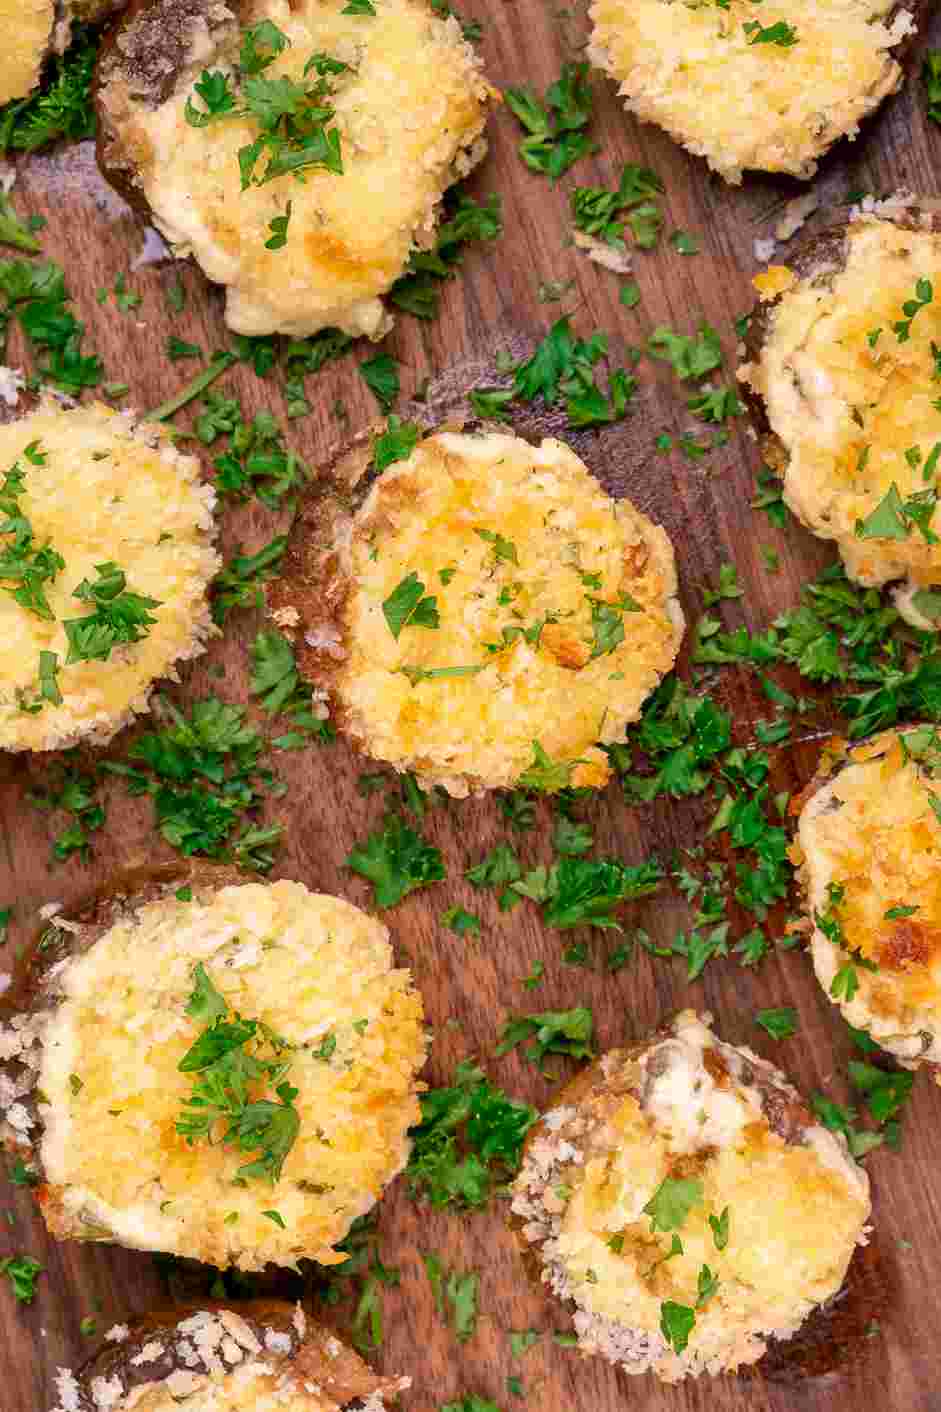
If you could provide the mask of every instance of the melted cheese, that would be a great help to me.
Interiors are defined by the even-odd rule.
[[[770,1333],[781,1339],[793,1334],[813,1308],[838,1292],[869,1215],[868,1180],[838,1139],[819,1126],[808,1125],[797,1140],[786,1141],[769,1126],[759,1089],[751,1083],[755,1055],[718,1043],[707,1024],[689,1011],[676,1018],[669,1038],[654,1043],[638,1057],[612,1053],[603,1060],[606,1085],[578,1110],[560,1110],[555,1167],[546,1164],[554,1139],[537,1139],[515,1187],[527,1200],[534,1189],[531,1164],[542,1165],[544,1210],[557,1213],[540,1257],[551,1264],[546,1277],[559,1294],[576,1302],[575,1324],[585,1351],[603,1351],[631,1372],[654,1371],[667,1382],[703,1370],[718,1372],[760,1359]],[[654,1231],[645,1208],[666,1178],[699,1181],[703,1190],[677,1232],[683,1252],[670,1255],[674,1232]],[[705,1264],[719,1280],[718,1290],[698,1311],[686,1352],[677,1356],[660,1334],[663,1302],[696,1307],[699,1274]],[[797,1095],[781,1075],[763,1065],[762,1084],[777,1090],[780,1104],[796,1103]],[[718,1219],[729,1211],[728,1243],[718,1251],[709,1217]]]
[[[878,965],[876,972],[857,966],[858,990],[850,1002],[839,1001],[846,1019],[852,1026],[868,1029],[879,1044],[908,1061],[925,1058],[941,1063],[941,827],[931,803],[941,797],[941,781],[925,768],[925,759],[906,758],[899,740],[916,752],[925,744],[937,755],[936,734],[929,726],[903,733],[887,732],[851,750],[831,781],[816,791],[801,813],[799,832],[811,917],[830,910],[829,885],[842,886],[845,896],[835,909],[849,948]],[[811,949],[817,976],[828,995],[836,972],[849,956],[815,927]],[[916,907],[912,916],[891,919],[885,914],[898,907]]]
[[[602,785],[610,774],[606,758],[593,743],[623,740],[627,723],[637,718],[644,700],[675,660],[682,633],[673,555],[665,534],[625,500],[612,501],[579,459],[563,443],[547,439],[538,449],[509,434],[474,436],[442,433],[423,441],[411,457],[383,473],[357,516],[350,545],[344,550],[351,586],[346,612],[348,658],[337,686],[345,727],[375,756],[461,794],[473,786],[511,787],[532,762],[536,740],[553,761],[571,764],[574,785]],[[412,572],[436,600],[440,628],[404,627],[396,640],[384,616],[382,604]],[[610,606],[627,593],[640,610],[623,612],[624,640],[610,652],[593,657],[592,596]],[[481,668],[478,674],[411,682],[402,667],[434,671],[456,666]],[[537,638],[527,642],[518,629],[529,629],[548,618]],[[512,546],[498,553],[496,534]]]
[[[433,244],[439,201],[445,189],[479,161],[489,88],[456,20],[436,18],[421,0],[376,0],[376,16],[344,14],[345,0],[258,0],[239,9],[246,27],[270,19],[289,37],[290,45],[264,74],[300,81],[310,55],[318,51],[351,65],[351,72],[332,79],[344,174],[305,169],[302,183],[287,175],[241,192],[238,151],[259,136],[254,120],[237,118],[194,128],[183,117],[188,99],[203,107],[192,87],[205,66],[233,76],[239,37],[228,29],[217,53],[201,51],[170,99],[153,110],[137,104],[124,142],[136,155],[140,180],[158,227],[179,253],[192,253],[209,277],[227,287],[226,320],[233,329],[248,336],[278,332],[302,336],[333,325],[352,335],[380,336],[392,325],[380,298],[403,271],[412,248]],[[273,252],[265,248],[273,219],[285,215],[291,202],[286,246]]]
[[[42,65],[50,46],[55,16],[54,0],[0,0],[0,32],[4,37],[3,53],[0,57],[0,105],[27,97],[38,84]]]
[[[0,427],[0,477],[16,463],[25,474],[25,490],[18,502],[32,527],[36,548],[48,543],[65,559],[65,568],[43,586],[55,620],[47,622],[12,598],[13,581],[0,583],[0,638],[4,647],[0,671],[0,748],[41,750],[59,748],[87,735],[106,741],[135,712],[145,711],[153,681],[172,672],[174,662],[197,654],[211,629],[205,594],[221,562],[212,547],[214,492],[201,483],[198,461],[173,450],[163,432],[135,427],[129,418],[94,402],[68,411],[50,403],[29,416]],[[66,663],[69,648],[63,621],[86,617],[90,605],[74,597],[74,590],[85,578],[96,581],[95,564],[114,561],[125,571],[129,589],[161,602],[150,614],[157,619],[139,643],[116,646],[107,660]],[[39,652],[56,652],[62,705],[45,704],[36,715],[22,711],[19,702],[37,697]],[[23,451],[37,441],[45,463],[33,465]]]
[[[112,1238],[131,1247],[175,1252],[223,1267],[260,1268],[268,1261],[292,1266],[302,1255],[330,1265],[345,1258],[332,1249],[408,1159],[407,1128],[419,1118],[413,1075],[425,1056],[421,1003],[405,970],[393,970],[387,928],[342,900],[310,893],[299,883],[227,887],[185,903],[171,896],[118,922],[61,976],[64,995],[44,1034],[39,1088],[44,1096],[41,1160],[54,1197],[46,1209],[58,1234]],[[300,1130],[275,1187],[259,1179],[235,1186],[237,1168],[254,1159],[221,1144],[187,1143],[175,1126],[194,1081],[177,1066],[202,1028],[184,1013],[199,960],[234,1010],[265,1023],[296,1047],[288,1080],[296,1088]],[[326,1059],[316,1053],[331,1034],[336,1045]],[[280,1213],[283,1228],[263,1214],[270,1209]]]
[[[941,439],[941,419],[932,345],[941,342],[941,237],[924,230],[908,231],[888,220],[866,216],[847,227],[844,266],[794,282],[771,312],[771,326],[758,361],[743,368],[739,375],[764,399],[771,428],[785,448],[784,497],[796,516],[819,537],[836,540],[849,575],[867,586],[905,577],[915,587],[941,581],[941,544],[930,544],[915,527],[905,538],[858,538],[855,525],[874,511],[895,484],[902,499],[930,489],[936,481],[924,479],[923,466]],[[918,279],[931,280],[938,293],[911,320],[909,338],[900,342],[892,326],[905,319],[903,304],[914,299]],[[934,530],[941,531],[941,515],[934,513]]]
[[[731,0],[727,6],[680,0],[594,0],[591,10],[593,26],[589,52],[594,62],[617,79],[627,107],[644,121],[659,125],[733,184],[740,182],[744,168],[813,176],[818,158],[841,135],[855,136],[860,121],[901,84],[902,70],[889,52],[911,28],[910,16],[903,12],[890,21],[894,0]],[[796,44],[753,43],[745,24],[768,28],[782,22],[796,30]]]

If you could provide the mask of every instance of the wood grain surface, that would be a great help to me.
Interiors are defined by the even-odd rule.
[[[472,1391],[507,1411],[610,1412],[627,1405],[653,1412],[861,1411],[941,1412],[941,1345],[937,1333],[936,1271],[941,1258],[941,1090],[920,1075],[906,1119],[903,1152],[870,1155],[879,1255],[896,1291],[878,1330],[853,1348],[842,1372],[792,1385],[767,1377],[703,1379],[672,1389],[623,1376],[599,1360],[584,1361],[546,1336],[520,1360],[510,1359],[509,1330],[565,1328],[566,1316],[525,1283],[500,1208],[464,1218],[414,1205],[399,1182],[381,1206],[382,1258],[401,1269],[401,1286],[385,1293],[386,1333],[378,1364],[414,1377],[406,1409],[424,1412]],[[734,363],[733,319],[749,306],[755,239],[766,237],[798,183],[752,178],[730,189],[660,133],[626,118],[608,81],[594,79],[600,153],[583,161],[554,188],[521,164],[515,122],[503,111],[491,121],[491,153],[470,184],[474,194],[501,193],[507,231],[498,245],[471,251],[462,277],[444,286],[440,318],[427,326],[403,316],[387,345],[401,360],[406,395],[431,378],[432,405],[475,383],[500,348],[529,346],[565,310],[580,332],[609,331],[614,359],[660,324],[689,332],[704,318],[722,332],[729,367]],[[529,903],[506,915],[463,880],[463,871],[508,831],[493,799],[430,810],[424,828],[445,854],[450,877],[387,913],[399,956],[413,965],[435,1033],[428,1079],[444,1083],[461,1057],[481,1056],[495,1081],[542,1106],[552,1086],[516,1057],[491,1058],[507,1013],[591,1004],[601,1045],[631,1042],[683,1004],[711,1009],[726,1039],[750,1044],[788,1070],[806,1091],[823,1087],[842,1098],[847,1039],[801,951],[774,952],[756,974],[721,959],[689,986],[681,963],[653,958],[638,947],[631,964],[613,975],[599,963],[609,942],[600,934],[545,931]],[[731,559],[747,592],[722,610],[728,625],[766,626],[833,555],[793,524],[781,534],[749,507],[757,461],[755,445],[739,422],[727,447],[696,463],[655,451],[656,435],[689,430],[683,391],[668,367],[644,360],[634,414],[615,428],[570,439],[611,492],[629,496],[669,532],[676,547],[683,601],[690,622],[702,611],[698,588]],[[226,346],[220,297],[193,267],[146,260],[145,227],[101,182],[87,143],[21,162],[13,199],[21,212],[45,215],[44,252],[64,265],[76,303],[111,379],[130,384],[129,404],[152,407],[186,381],[194,364],[171,365],[162,354],[170,331],[212,349]],[[100,1330],[163,1297],[164,1287],[153,1259],[114,1248],[57,1244],[47,1237],[26,1191],[5,1184],[0,1254],[30,1253],[44,1265],[34,1305],[22,1308],[0,1290],[0,1407],[5,1412],[45,1412],[54,1404],[53,1370],[81,1362],[93,1345],[79,1324],[92,1315]],[[10,948],[22,943],[38,905],[76,900],[116,869],[171,855],[152,830],[149,804],[108,789],[108,820],[89,862],[52,863],[49,841],[61,822],[31,808],[26,793],[46,781],[50,764],[0,759],[0,905],[16,904]],[[363,766],[343,743],[275,757],[288,792],[268,810],[288,827],[274,872],[368,906],[369,889],[342,865],[347,852],[383,815],[382,795],[361,798],[355,784]],[[694,232],[702,253],[683,258],[668,242],[634,260],[642,301],[631,313],[617,303],[621,280],[590,263],[569,244],[568,191],[577,183],[616,185],[624,160],[652,166],[665,182],[666,228]],[[900,187],[937,196],[941,130],[926,123],[918,81],[911,79],[851,144],[838,144],[815,181],[822,205],[816,224],[854,188],[885,194]],[[585,41],[586,17],[551,0],[471,0],[490,74],[497,83],[546,86]],[[710,809],[701,800],[630,808],[614,785],[588,808],[598,848],[630,862],[700,842]],[[375,404],[355,369],[365,347],[308,382],[312,414],[290,425],[290,443],[314,467],[376,416]],[[206,656],[188,668],[174,698],[183,702],[211,691],[244,703],[256,615],[242,612]],[[481,1272],[481,1315],[476,1337],[461,1346],[437,1316],[420,1258],[435,1250],[446,1265]],[[690,920],[683,900],[666,893],[628,908],[624,921],[665,943]],[[259,507],[224,512],[223,544],[256,549],[283,525]],[[752,677],[733,670],[722,679],[742,741],[756,716],[771,714]],[[217,384],[283,417],[279,387],[239,366]],[[798,789],[813,771],[818,746],[810,739],[777,753],[776,788]],[[775,1045],[752,1022],[756,1008],[786,1004],[800,1012],[798,1037]],[[128,315],[94,298],[123,272],[143,299]],[[549,810],[541,808],[537,830],[514,838],[526,863],[548,858]],[[455,903],[481,914],[482,937],[459,939],[439,919]],[[170,316],[163,295],[180,272],[190,298],[183,316]],[[585,941],[597,959],[594,969],[562,964],[563,946]],[[574,279],[562,303],[540,303],[540,284]],[[532,993],[520,984],[538,958],[545,963],[546,981]],[[766,544],[780,553],[781,571],[769,575],[758,548]],[[507,1391],[507,1375],[521,1377],[524,1400]]]

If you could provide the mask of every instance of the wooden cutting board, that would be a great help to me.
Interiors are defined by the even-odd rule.
[[[432,405],[475,383],[501,347],[529,347],[563,311],[572,313],[578,332],[608,331],[616,361],[660,323],[688,333],[704,318],[722,333],[729,368],[734,366],[734,318],[749,306],[755,239],[767,237],[798,183],[754,179],[730,189],[661,134],[624,116],[609,82],[595,78],[599,151],[552,188],[517,156],[518,130],[507,112],[491,120],[491,153],[471,184],[474,194],[501,193],[507,231],[499,243],[470,253],[462,277],[445,286],[440,317],[429,326],[403,316],[387,345],[401,361],[407,396],[429,379]],[[401,1287],[387,1291],[381,1368],[412,1374],[406,1408],[426,1412],[472,1391],[509,1411],[606,1412],[628,1405],[654,1412],[863,1408],[902,1412],[941,1410],[941,1343],[937,1335],[935,1276],[941,1257],[941,1205],[937,1196],[941,1091],[921,1076],[905,1118],[903,1152],[870,1155],[880,1259],[895,1288],[892,1307],[839,1373],[792,1386],[764,1378],[700,1380],[671,1390],[556,1346],[547,1334],[519,1361],[510,1357],[509,1330],[564,1328],[566,1318],[526,1284],[502,1223],[502,1206],[465,1218],[416,1207],[398,1183],[381,1207],[382,1260],[401,1271]],[[713,962],[700,982],[687,985],[682,963],[655,959],[638,947],[630,965],[615,974],[603,970],[601,933],[545,931],[529,903],[507,916],[463,881],[463,871],[508,831],[495,803],[487,799],[429,811],[425,830],[444,851],[450,878],[387,913],[399,955],[413,966],[436,1034],[427,1077],[445,1083],[458,1059],[478,1055],[507,1090],[543,1106],[552,1086],[516,1057],[491,1058],[507,1013],[590,1004],[603,1047],[636,1039],[681,1005],[711,1009],[727,1040],[747,1043],[786,1068],[806,1091],[822,1087],[843,1098],[846,1037],[801,951],[774,952],[756,975],[731,960]],[[655,437],[689,430],[683,390],[665,365],[643,361],[634,415],[611,430],[571,438],[611,493],[626,494],[668,530],[676,547],[683,601],[690,623],[702,612],[697,586],[715,580],[722,561],[735,562],[746,597],[724,609],[727,625],[765,626],[832,555],[794,524],[781,534],[749,507],[758,457],[741,421],[726,448],[696,463],[655,451]],[[130,384],[129,404],[151,408],[183,383],[194,365],[171,365],[162,353],[170,331],[212,350],[226,346],[220,298],[194,268],[152,258],[153,238],[97,175],[90,144],[21,162],[14,196],[20,212],[46,215],[44,253],[64,265],[76,304],[112,380]],[[0,1290],[0,1404],[5,1412],[45,1412],[54,1404],[53,1370],[79,1364],[96,1341],[81,1333],[81,1320],[94,1317],[99,1333],[164,1296],[152,1257],[101,1247],[57,1244],[47,1237],[26,1192],[4,1184],[7,1224],[0,1225],[0,1254],[31,1253],[44,1267],[34,1305],[22,1308]],[[39,904],[74,901],[118,868],[171,855],[151,829],[149,804],[108,790],[108,820],[89,862],[52,863],[49,840],[61,823],[35,810],[25,796],[48,778],[49,765],[0,760],[0,905],[16,905],[7,964]],[[289,790],[269,810],[288,827],[274,873],[368,906],[369,889],[341,865],[348,850],[382,818],[382,796],[360,797],[355,784],[363,764],[342,744],[275,757]],[[618,305],[621,280],[590,263],[571,246],[567,194],[574,184],[616,185],[624,160],[653,167],[665,182],[665,234],[657,251],[634,258],[642,300],[632,313]],[[840,143],[815,181],[823,213],[855,188],[883,194],[901,187],[936,196],[941,131],[925,119],[919,83],[912,79],[852,144]],[[506,0],[486,13],[477,1],[488,71],[496,83],[546,86],[585,41],[585,15],[547,0]],[[709,806],[695,801],[630,808],[614,785],[588,809],[598,848],[632,862],[700,842]],[[308,382],[312,414],[290,425],[290,443],[314,467],[377,411],[355,368],[366,347]],[[178,701],[217,691],[228,701],[246,701],[249,643],[260,625],[255,614],[233,615],[224,639],[185,673]],[[475,1337],[460,1345],[437,1316],[420,1257],[430,1250],[449,1267],[480,1272],[481,1316]],[[624,921],[665,943],[689,921],[683,901],[667,893],[629,908]],[[256,549],[283,525],[259,507],[224,512],[223,545]],[[723,678],[741,740],[757,715],[771,715],[751,678],[735,671]],[[239,366],[218,385],[283,417],[279,388]],[[811,774],[818,746],[809,739],[777,753],[777,788],[798,789]],[[799,1036],[776,1045],[753,1024],[755,1009],[784,1004],[799,1010]],[[458,939],[439,919],[455,903],[483,917],[481,939]],[[527,865],[548,856],[549,810],[541,809],[536,831],[514,838]],[[123,273],[143,302],[126,315],[94,296]],[[184,315],[170,316],[164,293],[180,272],[189,297]],[[581,940],[592,949],[594,969],[562,964],[563,946]],[[702,253],[683,258],[665,238],[675,228],[695,234]],[[575,281],[561,303],[541,302],[540,286]],[[520,985],[540,959],[546,979],[535,992]],[[781,572],[768,574],[759,547],[777,550]],[[524,1400],[507,1390],[507,1375],[522,1379]]]

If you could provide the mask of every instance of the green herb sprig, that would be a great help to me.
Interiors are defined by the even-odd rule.
[[[259,1152],[257,1158],[237,1168],[236,1179],[243,1181],[258,1179],[275,1186],[301,1126],[294,1100],[300,1091],[285,1080],[293,1059],[292,1046],[259,1020],[245,1019],[230,1010],[228,1003],[214,985],[202,962],[194,970],[194,987],[186,1007],[188,1017],[206,1026],[177,1065],[181,1073],[195,1075],[193,1089],[175,1126],[190,1146],[200,1140],[216,1140],[243,1153]],[[277,1100],[256,1095],[270,1091],[277,1093]]]

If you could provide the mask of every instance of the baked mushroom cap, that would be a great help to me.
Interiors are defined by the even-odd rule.
[[[611,770],[599,745],[622,740],[645,699],[676,659],[683,631],[672,549],[666,535],[626,500],[613,501],[571,449],[552,438],[535,447],[511,433],[438,431],[373,481],[356,511],[340,495],[333,510],[313,499],[299,519],[283,573],[268,599],[276,621],[295,635],[299,669],[328,695],[336,720],[362,751],[456,794],[517,784],[535,762],[550,761],[548,787],[604,785]],[[368,449],[348,472],[364,488]]]
[[[440,201],[446,188],[468,172],[486,151],[482,135],[490,89],[456,18],[437,18],[423,0],[376,0],[375,13],[351,13],[343,0],[246,0],[230,9],[211,0],[151,0],[133,7],[102,54],[98,70],[99,156],[105,173],[146,203],[158,228],[179,254],[192,254],[210,278],[227,287],[226,320],[238,333],[310,335],[327,326],[378,339],[392,324],[381,297],[402,273],[413,248],[432,246]],[[258,84],[324,86],[320,104],[335,110],[325,129],[338,137],[342,172],[317,165],[266,180],[270,153],[260,154],[244,190],[242,151],[260,138]],[[241,47],[245,31],[272,23],[287,42],[261,71],[246,66]],[[196,87],[205,72],[227,82],[232,112],[198,126],[207,108]],[[285,216],[285,242],[269,246]]]
[[[748,360],[738,372],[769,435],[764,450],[771,467],[782,476],[784,498],[797,517],[818,537],[835,540],[849,576],[868,587],[904,579],[897,595],[899,609],[914,625],[931,630],[930,602],[921,591],[941,581],[941,518],[935,510],[941,441],[941,413],[935,349],[941,338],[941,235],[935,231],[936,216],[904,201],[892,201],[857,212],[849,222],[809,241],[788,266],[774,266],[755,278],[762,299],[748,337]]]
[[[415,1074],[426,1053],[421,1001],[406,970],[394,969],[387,928],[350,904],[287,881],[217,885],[199,875],[181,889],[174,883],[101,904],[76,921],[58,916],[41,944],[30,1004],[0,1030],[0,1056],[8,1063],[2,1089],[6,1141],[32,1150],[42,1177],[38,1195],[47,1226],[59,1238],[111,1240],[131,1247],[172,1252],[221,1267],[261,1268],[269,1261],[291,1267],[303,1256],[331,1265],[345,1258],[334,1250],[355,1219],[369,1210],[408,1158],[407,1129],[419,1119]],[[203,1061],[223,1042],[214,1022],[255,1027],[233,1050],[239,1073],[194,1063],[197,1044]]]
[[[748,1050],[724,1044],[712,1034],[710,1017],[685,1011],[647,1043],[609,1052],[574,1082],[528,1137],[520,1173],[514,1184],[511,1210],[518,1234],[544,1285],[571,1306],[580,1349],[600,1354],[630,1373],[652,1372],[668,1383],[703,1372],[720,1373],[760,1360],[770,1340],[790,1338],[810,1313],[840,1289],[856,1244],[864,1242],[870,1207],[867,1175],[850,1159],[844,1139],[822,1128],[784,1075]],[[685,1310],[689,1342],[668,1340],[670,1306]]]
[[[822,155],[840,136],[856,136],[860,122],[902,83],[904,51],[914,36],[918,2],[898,4],[893,0],[790,0],[759,4],[754,0],[730,0],[724,5],[673,4],[668,0],[594,0],[590,10],[593,26],[588,51],[594,63],[618,81],[627,108],[644,121],[657,124],[731,183],[740,183],[744,169],[755,169],[811,178]]]
[[[85,738],[103,744],[146,706],[155,680],[173,674],[174,664],[199,654],[212,630],[206,591],[221,562],[212,545],[214,491],[201,482],[199,462],[176,451],[164,430],[93,402],[67,409],[50,400],[34,411],[0,427],[0,611],[0,748],[15,750],[58,750]],[[132,641],[123,632],[97,640],[89,624],[73,625],[108,614],[111,590],[120,586],[115,570],[124,575],[124,591],[149,600]],[[93,590],[102,585],[106,599],[95,599]]]
[[[108,1330],[105,1344],[85,1366],[75,1372],[60,1367],[56,1379],[59,1402],[54,1412],[173,1412],[182,1405],[209,1412],[334,1412],[383,1412],[409,1383],[409,1378],[378,1377],[357,1354],[329,1331],[310,1320],[302,1307],[271,1299],[245,1301],[231,1307],[218,1304],[160,1309]]]
[[[867,1030],[878,1043],[909,1067],[941,1064],[941,734],[935,726],[918,724],[888,731],[854,745],[836,740],[824,755],[820,771],[805,795],[798,823],[801,869],[808,914],[814,926],[810,948],[820,984],[853,1027]]]

